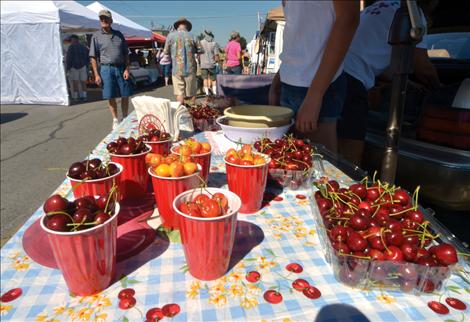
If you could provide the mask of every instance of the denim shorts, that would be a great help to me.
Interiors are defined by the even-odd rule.
[[[165,65],[160,65],[162,68],[162,73],[164,77],[170,77],[171,75],[171,66],[173,65],[169,64],[163,64]]]
[[[132,95],[132,85],[130,80],[124,80],[123,75],[124,70],[124,66],[101,65],[100,69],[100,73],[102,81],[103,87],[103,94],[102,92],[103,99],[108,99],[120,97],[128,97]]]
[[[331,83],[324,95],[322,104],[318,120],[319,123],[334,122],[341,116],[342,109],[347,91],[347,84],[344,72],[339,75],[335,81]],[[285,83],[281,83],[281,93],[280,102],[281,106],[290,107],[296,115],[300,107],[303,102],[308,90],[308,87],[302,87],[290,85]]]

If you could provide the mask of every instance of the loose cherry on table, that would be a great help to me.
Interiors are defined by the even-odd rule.
[[[261,278],[261,274],[259,272],[255,271],[251,271],[247,273],[245,278],[246,278],[247,281],[251,283],[257,283]]]
[[[264,293],[263,297],[268,303],[275,304],[282,302],[283,298],[281,293],[274,290],[268,290]]]

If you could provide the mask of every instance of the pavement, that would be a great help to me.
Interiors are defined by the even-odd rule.
[[[0,213],[1,247],[17,231],[32,214],[57,187],[64,180],[66,171],[73,162],[83,160],[92,150],[112,129],[112,120],[106,101],[99,100],[100,91],[91,89],[88,94],[91,102],[79,103],[69,106],[23,105],[1,105],[1,112],[1,160]],[[172,86],[144,89],[135,95],[148,95],[173,99]],[[129,112],[133,110],[132,103]]]

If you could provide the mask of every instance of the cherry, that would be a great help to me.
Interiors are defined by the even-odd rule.
[[[88,167],[92,169],[96,169],[100,167],[102,163],[101,159],[95,158],[88,161]]]
[[[371,212],[370,209],[360,208],[354,213],[357,215],[358,215],[369,218],[371,216]],[[359,205],[359,204],[360,203],[356,204]]]
[[[102,195],[96,200],[96,204],[98,207],[98,208],[103,210],[106,208],[106,204],[108,203],[108,209],[113,209],[114,207],[114,201],[112,200],[109,201],[109,204],[108,201],[108,200],[110,196],[108,195]]]
[[[312,286],[309,286],[303,290],[303,293],[307,298],[312,299],[316,299],[320,297],[321,297],[321,293],[316,287]]]
[[[115,142],[111,142],[109,143],[108,143],[106,147],[109,153],[110,151],[112,154],[114,150],[115,152],[118,147],[118,144]]]
[[[422,248],[418,248],[416,259],[417,260],[421,258],[426,258],[430,257],[430,253],[426,249]]]
[[[334,180],[329,180],[327,186],[327,191],[330,192],[338,192],[340,187],[338,182]]]
[[[20,288],[15,288],[8,291],[1,295],[0,302],[9,302],[13,301],[22,295],[22,289]]]
[[[354,251],[361,251],[365,250],[367,246],[367,242],[361,235],[356,232],[350,234],[347,239],[347,244],[350,249]]]
[[[174,303],[170,303],[172,304],[167,304],[162,307],[162,312],[165,317],[169,317],[171,318],[177,315],[181,310],[179,305]]]
[[[394,201],[398,201],[402,206],[408,206],[410,203],[410,197],[408,193],[404,190],[402,189],[398,189],[393,195],[393,199]]]
[[[348,223],[350,227],[356,230],[363,230],[367,229],[368,225],[369,225],[369,221],[367,217],[356,214],[357,215],[352,216],[349,221]]]
[[[111,175],[115,174],[119,172],[119,168],[113,163],[109,163],[107,167],[107,172],[108,170],[109,175]]]
[[[349,254],[351,251],[347,244],[340,242],[333,242],[332,245],[333,247],[338,253],[343,254]]]
[[[330,237],[333,241],[344,242],[346,241],[347,237],[347,229],[344,227],[339,225],[334,227],[330,230]]]
[[[121,290],[118,295],[118,298],[122,300],[123,299],[127,298],[131,298],[134,297],[135,293],[135,290],[131,288],[128,288]]]
[[[388,250],[387,248],[384,253],[386,261],[387,260],[394,261],[396,262],[403,261],[404,257],[402,252],[400,248],[397,247],[392,245],[393,246],[388,246]]]
[[[413,262],[416,260],[418,252],[418,248],[416,245],[412,245],[407,243],[403,243],[400,248],[406,261]]]
[[[75,212],[72,216],[74,224],[75,223],[86,223],[93,222],[94,218],[94,216],[92,212],[89,209],[85,208],[79,208],[79,209],[75,211]]]
[[[43,209],[46,214],[50,212],[55,212],[64,211],[67,209],[68,205],[68,200],[57,194],[55,194],[48,198],[45,202],[43,206]]]
[[[372,249],[377,249],[375,250],[383,251],[385,250],[385,246],[383,243],[381,238],[376,236],[372,237],[371,236],[368,240],[369,244]]]
[[[338,276],[340,281],[345,284],[353,287],[360,283],[361,277],[357,272],[349,270],[346,266],[342,266],[339,271]]]
[[[123,310],[127,310],[135,306],[136,303],[136,299],[133,297],[128,297],[121,299],[119,302],[119,308]]]
[[[245,277],[247,281],[251,283],[255,283],[259,281],[261,277],[260,273],[256,271],[251,271],[247,273]]]
[[[122,145],[127,143],[127,139],[123,137],[119,137],[116,141],[116,142],[118,146],[122,146]]]
[[[73,206],[77,209],[84,209],[95,210],[96,208],[96,203],[94,197],[90,196],[86,196],[74,200],[73,202]]]
[[[366,194],[366,199],[370,201],[374,201],[378,199],[380,195],[379,188],[377,187],[370,187],[372,188],[368,188]]]
[[[391,232],[385,234],[387,242],[392,245],[400,247],[403,244],[404,240],[403,234],[400,232]]]
[[[418,228],[418,223],[414,221],[408,220],[410,219],[406,219],[402,221],[401,220],[401,224],[403,229],[412,230],[417,230]]]
[[[96,225],[100,225],[104,223],[112,217],[108,214],[104,212],[100,211],[94,217],[94,223],[95,221]]]
[[[425,279],[422,286],[422,291],[426,293],[432,293],[435,289],[435,284],[431,281],[429,279]]]
[[[75,179],[80,179],[81,174],[85,171],[85,166],[80,162],[74,162],[70,167],[68,171],[68,176]]]
[[[416,283],[415,281],[401,280],[400,283],[400,290],[404,292],[411,292],[414,288]]]
[[[122,145],[121,145],[118,151],[119,154],[122,155],[130,155],[133,151],[133,147],[130,145],[126,143]]]
[[[373,260],[381,261],[385,259],[385,258],[384,254],[380,251],[376,249],[369,249],[367,253],[366,254],[371,257],[372,261]]]
[[[446,298],[446,303],[453,308],[459,310],[466,310],[467,306],[465,303],[460,300],[456,298]]]
[[[297,199],[302,200],[306,199],[306,196],[302,194],[297,194],[296,197]]]
[[[439,263],[446,266],[454,264],[458,262],[457,252],[456,251],[455,247],[450,244],[444,243],[443,243],[435,247],[433,252],[434,256]]]
[[[91,180],[96,179],[96,175],[94,170],[90,169],[86,170],[81,174],[80,179],[85,180]]]
[[[153,322],[162,320],[164,317],[164,315],[161,308],[155,307],[157,308],[152,308],[147,311],[146,316],[146,321],[150,322],[151,321]]]
[[[297,274],[302,272],[303,270],[303,268],[300,264],[296,263],[289,263],[291,264],[286,265],[285,269],[290,272],[297,273]]]
[[[64,232],[69,230],[68,224],[72,223],[72,221],[70,217],[65,215],[66,214],[56,214],[58,215],[48,216],[46,219],[45,223],[47,228],[56,231]]]
[[[444,315],[449,313],[449,310],[446,305],[436,301],[429,301],[428,303],[428,307],[436,313]]]
[[[385,228],[386,228],[394,232],[400,232],[401,234],[402,230],[401,223],[397,220],[390,218],[385,226]]]
[[[409,244],[414,246],[418,246],[419,242],[419,240],[418,236],[412,235],[406,235],[408,236],[404,236],[404,244]]]
[[[370,203],[366,201],[363,201],[359,203],[358,208],[361,209],[365,209],[369,211],[370,212],[372,208]]]
[[[376,264],[374,265],[373,263],[371,266],[370,274],[370,278],[374,280],[380,281],[384,280],[387,276],[387,265],[382,262],[375,262]]]
[[[265,292],[263,296],[265,300],[269,303],[273,304],[277,304],[281,302],[282,302],[283,299],[282,294],[274,290],[269,290]]]
[[[417,210],[411,210],[406,214],[406,218],[409,220],[420,224],[423,223],[424,219],[424,215],[421,211]]]
[[[366,197],[367,193],[367,191],[365,185],[357,183],[350,186],[349,189],[351,191],[355,194],[360,198],[363,199]]]
[[[398,272],[403,280],[416,281],[418,276],[418,272],[416,271],[415,264],[409,263],[403,263],[405,264],[400,264],[398,268]]]
[[[303,291],[308,287],[311,285],[306,280],[302,279],[296,279],[293,283],[292,281],[292,286],[295,290],[299,291]]]

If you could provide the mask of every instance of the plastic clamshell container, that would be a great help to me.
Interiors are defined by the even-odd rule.
[[[224,114],[228,119],[228,125],[246,128],[268,128],[285,126],[289,124],[294,113],[293,113],[292,109],[286,107],[263,105],[241,105],[239,106],[230,107],[224,110]]]
[[[452,272],[455,265],[450,265],[446,267],[429,267],[410,262],[375,261],[337,254],[331,243],[325,226],[314,196],[315,192],[319,190],[312,185],[310,199],[310,203],[318,234],[325,258],[332,268],[335,277],[338,282],[351,287],[363,290],[374,289],[380,289],[408,293],[417,295],[423,293],[430,293],[441,290],[445,285]],[[425,216],[425,219],[431,223],[428,228],[432,229],[436,232],[440,232],[444,236],[447,234],[441,232],[442,226],[438,225],[433,217],[428,210],[420,209]],[[450,240],[444,240],[449,243],[454,243]]]

